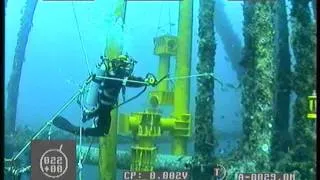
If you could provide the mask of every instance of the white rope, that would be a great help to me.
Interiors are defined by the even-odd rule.
[[[14,161],[27,149],[27,147],[31,144],[32,140],[36,139],[47,127],[51,125],[54,119],[58,116],[66,109],[71,105],[73,101],[77,99],[83,92],[83,89],[81,88],[71,97],[69,101],[62,106],[54,115],[50,120],[46,122],[43,126],[28,142],[18,153],[18,154],[9,160]],[[87,85],[92,81],[92,76],[88,76],[90,77],[85,81],[86,86]]]
[[[90,76],[92,73],[90,69],[91,65],[90,67],[88,58],[84,45],[82,37],[80,30],[80,29],[76,13],[74,5],[74,3],[72,0],[72,6],[75,19],[77,27],[77,31],[78,31],[79,38],[81,42],[82,51],[85,58],[86,63],[87,67],[87,69]]]
[[[48,136],[48,140],[51,140],[52,128],[52,124],[50,124],[49,129]]]
[[[82,149],[82,136],[83,138],[82,129],[82,122],[80,118],[79,122],[80,126],[79,143],[80,150],[79,151],[80,155],[79,153],[78,170],[78,175],[80,180],[82,179],[82,172],[83,164],[87,157],[87,156],[89,153],[93,140],[92,138],[91,141],[89,148],[85,154],[83,154]],[[83,102],[85,95],[86,92],[87,94],[86,87],[87,83],[85,83],[82,88],[83,91],[82,96],[79,96],[79,102],[80,108],[82,112],[83,113],[84,113],[84,108],[86,108],[82,105],[84,104]],[[93,127],[95,127],[94,120],[93,121]],[[82,115],[83,118],[83,114]]]
[[[82,167],[83,169],[82,162],[82,149],[81,151],[82,147],[82,125],[81,125],[82,123],[80,122],[80,131],[79,144],[80,148],[79,153],[79,159],[78,163],[79,173],[79,179],[81,180],[82,178]],[[81,117],[80,120],[81,122]]]
[[[79,118],[79,133],[80,131],[79,136],[79,148],[80,146],[79,154],[79,158],[78,165],[79,173],[78,175],[80,180],[82,180],[82,171],[83,165],[82,161],[83,157],[82,148],[82,139],[83,135],[82,128],[83,127],[82,118]],[[86,91],[87,83],[84,83],[84,85],[82,87],[83,92],[80,97],[79,95],[80,108],[82,113],[82,117],[83,117],[84,109],[82,105],[81,105],[85,95],[84,95]]]
[[[157,29],[155,37],[157,37],[159,33],[160,28],[161,28],[160,24],[161,20],[160,22],[161,19],[163,7],[163,3],[162,3],[160,8],[160,12],[159,16]]]
[[[72,5],[75,18],[78,32],[80,41],[81,41],[81,45],[82,49],[85,59],[86,62],[89,75],[93,74],[92,73],[90,69],[90,67],[88,57],[85,49],[84,46],[83,40],[81,35],[78,20],[76,14],[74,4],[72,0]],[[79,158],[78,164],[79,172],[79,179],[81,180],[82,178],[82,167],[83,169],[82,162],[82,128],[82,118],[80,118],[79,121],[79,133],[80,131],[79,138],[79,147],[80,145]],[[82,105],[80,105],[80,106],[82,113],[84,113]],[[80,102],[82,101],[84,92],[81,97],[80,95]],[[84,90],[85,88],[85,84],[82,89]]]
[[[16,156],[11,159],[14,161],[27,149],[27,147],[31,144],[32,140],[36,139],[49,125],[51,125],[53,120],[59,115],[68,107],[69,107],[74,100],[80,95],[81,91],[77,91],[71,99],[65,104],[64,105],[51,119],[47,122],[46,123],[28,142],[19,152]]]

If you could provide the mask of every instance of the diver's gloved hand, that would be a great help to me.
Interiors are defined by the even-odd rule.
[[[153,86],[153,87],[157,85],[157,81],[158,82],[156,78],[153,74],[149,73],[148,73],[145,79],[145,83],[146,82],[148,86]]]
[[[93,73],[91,74],[92,80],[96,80],[96,75],[97,77],[96,73]]]

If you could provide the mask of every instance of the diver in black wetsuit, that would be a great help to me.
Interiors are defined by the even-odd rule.
[[[136,77],[132,75],[133,69],[136,62],[133,59],[126,55],[120,55],[119,57],[111,60],[107,59],[102,59],[105,66],[105,76],[110,78],[114,78],[123,79],[123,81],[116,80],[110,79],[103,79],[93,78],[93,81],[99,83],[100,85],[98,92],[99,92],[98,99],[98,107],[95,111],[89,112],[85,111],[83,117],[82,121],[84,122],[88,120],[93,118],[97,118],[97,126],[93,128],[82,128],[82,136],[93,136],[97,137],[107,135],[109,131],[111,123],[111,111],[117,104],[119,94],[121,89],[125,87],[143,87],[147,85],[155,86],[157,83],[157,81],[153,75],[149,76],[145,78],[140,77]],[[71,124],[68,120],[61,116],[59,116],[54,119],[52,123],[57,127],[64,130],[76,135],[80,135],[80,128]]]

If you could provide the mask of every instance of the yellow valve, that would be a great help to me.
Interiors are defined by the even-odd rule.
[[[316,94],[314,90],[313,95],[309,96],[308,97],[308,101],[309,107],[307,117],[309,119],[316,119],[316,112],[317,114],[316,110],[317,112],[316,108],[317,110],[316,105]]]

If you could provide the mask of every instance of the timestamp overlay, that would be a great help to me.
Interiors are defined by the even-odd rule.
[[[239,173],[237,176],[237,180],[295,180],[295,174],[293,173]]]
[[[125,171],[123,174],[123,179],[126,180],[186,180],[190,178],[189,172],[187,171],[160,171],[154,172],[156,171],[148,172],[141,172],[129,171]]]

